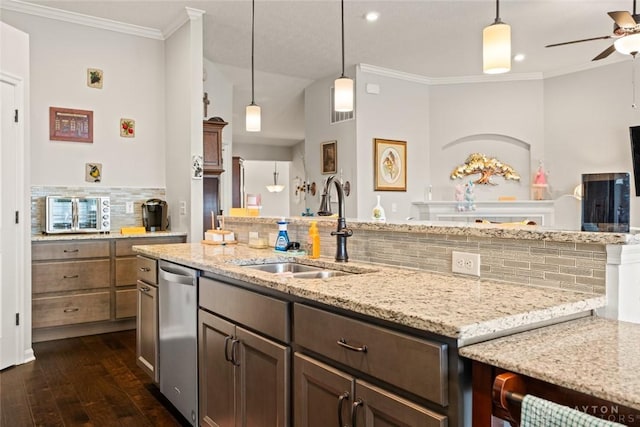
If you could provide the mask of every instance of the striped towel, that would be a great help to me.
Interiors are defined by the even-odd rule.
[[[623,424],[607,421],[590,415],[583,412],[536,397],[532,395],[526,395],[523,400],[521,410],[521,422],[520,427],[610,427],[623,426]]]

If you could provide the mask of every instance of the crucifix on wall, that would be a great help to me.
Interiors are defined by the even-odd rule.
[[[209,93],[205,92],[203,98],[204,116],[206,118],[208,114],[208,105],[210,104],[210,100],[208,98],[208,94]]]

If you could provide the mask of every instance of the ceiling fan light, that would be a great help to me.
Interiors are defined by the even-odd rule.
[[[252,103],[246,107],[246,131],[251,132],[261,132],[261,110],[260,106]]]
[[[622,54],[629,55],[640,52],[640,33],[636,33],[630,35],[619,38],[614,42],[614,46],[617,51]]]
[[[510,71],[511,67],[511,26],[500,21],[495,22],[495,23],[484,28],[483,33],[483,71],[487,74],[498,74]]]
[[[354,99],[353,91],[354,87],[354,81],[347,77],[342,76],[334,81],[334,93],[335,111],[340,112],[348,112],[353,111]]]

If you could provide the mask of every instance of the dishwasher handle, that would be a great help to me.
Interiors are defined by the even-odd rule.
[[[173,283],[177,283],[187,285],[195,285],[196,277],[192,275],[183,274],[182,272],[169,270],[163,266],[159,266],[159,274],[160,278]]]

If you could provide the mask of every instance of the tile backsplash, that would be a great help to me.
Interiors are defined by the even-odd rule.
[[[44,186],[31,186],[31,228],[32,234],[41,234],[45,227],[45,197],[50,195],[61,196],[109,196],[111,204],[111,232],[119,232],[122,227],[135,226],[142,226],[142,203],[151,198],[166,199],[165,188],[158,188],[90,187]],[[126,214],[126,202],[133,202],[134,214]]]

